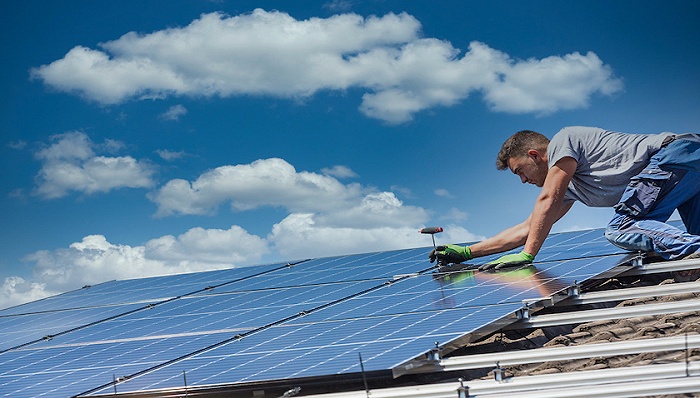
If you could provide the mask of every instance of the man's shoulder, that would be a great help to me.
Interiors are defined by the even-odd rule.
[[[554,137],[583,136],[595,135],[604,134],[607,130],[598,127],[578,126],[569,126],[563,128],[556,133],[553,138],[554,140]]]
[[[593,142],[599,141],[606,132],[606,130],[596,127],[574,126],[564,127],[555,134],[550,141],[550,148],[553,149],[560,150],[563,148],[569,148],[578,147],[582,145],[586,146]]]
[[[581,144],[585,146],[597,146],[601,144],[605,146],[626,145],[635,145],[641,143],[654,147],[658,149],[664,139],[673,134],[669,133],[643,134],[637,134],[625,133],[596,127],[578,126],[571,126],[563,128],[553,136],[552,141],[558,144],[562,144],[567,143],[571,145],[576,144]]]

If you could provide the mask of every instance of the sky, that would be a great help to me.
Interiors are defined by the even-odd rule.
[[[417,232],[424,226],[442,226],[446,231],[436,236],[437,243],[473,242],[525,220],[531,210],[539,189],[494,166],[502,142],[517,130],[530,129],[551,137],[564,126],[585,125],[632,133],[697,132],[700,125],[700,3],[695,1],[437,1],[353,0],[306,1],[186,0],[120,1],[73,0],[69,2],[28,0],[2,3],[0,87],[4,100],[0,112],[0,309],[110,280],[264,264],[325,256],[431,246],[430,237]],[[613,211],[577,205],[553,227],[554,232],[605,226]]]

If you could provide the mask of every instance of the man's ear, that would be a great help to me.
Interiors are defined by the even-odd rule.
[[[542,155],[539,151],[534,149],[531,149],[527,152],[528,156],[534,160],[535,160],[539,158],[541,161]]]

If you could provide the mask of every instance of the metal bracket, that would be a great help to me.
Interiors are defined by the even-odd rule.
[[[460,398],[469,398],[469,387],[464,385],[464,379],[460,378],[458,380],[461,386],[457,388],[457,397]]]
[[[527,306],[526,306],[522,308],[518,310],[517,309],[516,315],[519,320],[528,319],[530,319],[530,308]]]
[[[402,365],[398,368],[393,369],[393,373],[394,377],[399,377],[405,374],[414,373],[420,373],[436,371],[442,371],[443,369],[441,364],[442,358],[442,348],[439,347],[439,343],[435,341],[435,347],[425,353],[423,357],[416,358]],[[414,369],[421,369],[421,371],[417,371]]]
[[[504,381],[505,371],[504,369],[500,367],[500,362],[496,362],[496,368],[493,369],[494,376],[494,380],[499,383],[503,382]]]
[[[428,360],[438,362],[442,359],[441,353],[441,349],[438,342],[435,342],[435,347],[426,354]]]
[[[644,263],[644,252],[638,252],[631,261],[633,267],[641,267]]]
[[[576,281],[575,280],[573,285],[567,289],[567,297],[578,297],[581,293],[581,289],[580,284]]]

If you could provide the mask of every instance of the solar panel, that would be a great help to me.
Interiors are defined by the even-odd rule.
[[[519,271],[499,273],[466,272],[467,277],[458,278],[464,274],[450,275],[450,280],[445,282],[446,275],[438,276],[425,274],[407,278],[310,314],[159,369],[123,384],[121,388],[130,391],[145,389],[182,387],[182,372],[186,370],[188,383],[193,385],[217,382],[234,383],[359,372],[358,352],[362,354],[366,371],[392,369],[424,354],[434,347],[435,342],[445,345],[500,319],[507,317],[523,307],[523,300],[548,296],[571,285],[553,276],[558,274],[570,282],[583,281],[616,265],[625,255],[598,258],[593,262],[583,259],[549,263]],[[322,356],[320,362],[313,362],[318,355]]]
[[[180,297],[208,290],[223,283],[231,283],[266,274],[275,270],[287,267],[290,263],[254,267],[238,268],[223,270],[118,281],[112,281],[84,288],[0,311],[0,353],[8,349],[83,327],[87,325],[142,309]]]
[[[86,325],[131,311],[143,306],[139,304],[131,304],[129,305],[117,305],[108,307],[86,308],[34,313],[30,314],[0,317],[0,352],[29,342],[49,337],[61,332]]]
[[[0,352],[0,396],[70,395],[85,392],[92,394],[183,387],[183,371],[190,386],[240,383],[346,374],[360,372],[359,353],[367,371],[394,371],[433,349],[437,341],[442,348],[454,346],[471,333],[510,320],[526,300],[545,298],[612,268],[628,256],[625,252],[607,243],[599,230],[550,235],[534,267],[516,271],[497,273],[466,271],[439,273],[426,260],[428,249],[423,248],[315,259],[292,264],[282,264],[107,283],[0,312],[0,326],[7,325],[2,334],[11,337],[10,348]],[[20,346],[20,330],[55,316],[59,326],[51,330],[39,328],[25,338],[30,344]],[[50,339],[35,340],[43,333],[56,335]],[[128,376],[115,386],[114,377]]]
[[[162,301],[190,293],[197,290],[220,284],[226,281],[239,280],[272,271],[286,264],[272,264],[269,265],[203,272],[107,282],[73,291],[6,309],[0,310],[0,317],[11,315],[24,314],[70,309],[85,308],[130,303],[150,303]]]

